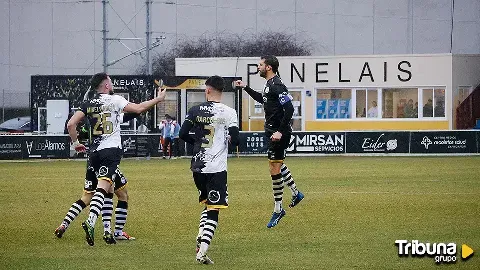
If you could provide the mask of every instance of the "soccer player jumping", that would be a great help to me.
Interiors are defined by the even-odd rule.
[[[292,193],[292,199],[289,207],[294,207],[304,198],[304,194],[297,189],[293,178],[288,168],[284,163],[284,161],[292,132],[292,129],[290,124],[294,110],[292,103],[292,97],[288,92],[287,88],[277,74],[279,65],[278,59],[274,56],[262,56],[258,66],[258,71],[261,77],[265,78],[266,82],[262,93],[255,91],[240,80],[235,81],[235,86],[244,90],[256,101],[264,105],[265,117],[265,122],[264,126],[268,144],[268,155],[270,172],[273,186],[273,192],[275,204],[273,213],[271,219],[267,224],[267,228],[271,228],[277,225],[280,220],[286,213],[282,206],[283,190],[285,183],[289,187]]]

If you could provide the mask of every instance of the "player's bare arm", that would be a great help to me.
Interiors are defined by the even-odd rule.
[[[77,136],[77,131],[76,129],[78,124],[85,116],[85,114],[81,111],[76,111],[75,113],[70,119],[67,124],[67,128],[74,148],[77,152],[85,152],[86,150],[85,146],[83,144],[79,143]]]
[[[130,103],[125,106],[123,110],[125,111],[123,112],[139,113],[137,114],[142,113],[146,111],[158,103],[164,100],[166,95],[166,89],[162,89],[161,87],[158,87],[157,95],[158,96],[150,100],[146,101],[145,101],[139,104],[134,103]]]
[[[235,87],[238,88],[245,90],[247,93],[248,94],[256,101],[263,104],[263,98],[262,94],[254,90],[247,85],[246,84],[246,83],[240,80],[238,80],[234,82]]]

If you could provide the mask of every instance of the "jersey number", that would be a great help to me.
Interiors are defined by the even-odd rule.
[[[93,118],[97,119],[97,120],[93,129],[93,135],[111,134],[113,131],[113,124],[111,121],[107,121],[107,117],[111,117],[111,113],[104,113],[102,114],[92,114]]]
[[[207,125],[203,128],[205,128],[205,130],[209,131],[209,134],[206,134],[204,137],[208,142],[202,144],[201,147],[204,148],[209,148],[211,147],[213,143],[213,139],[215,131],[215,128],[212,126]]]

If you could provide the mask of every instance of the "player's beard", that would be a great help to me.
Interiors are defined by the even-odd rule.
[[[259,74],[262,78],[266,78],[266,70],[259,70]]]
[[[113,90],[109,90],[109,95],[113,95],[114,94],[114,90],[112,89]]]

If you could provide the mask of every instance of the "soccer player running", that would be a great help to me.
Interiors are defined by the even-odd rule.
[[[235,81],[235,86],[243,89],[256,101],[264,105],[265,117],[265,122],[264,126],[268,144],[268,150],[269,168],[273,186],[274,206],[274,211],[270,220],[267,225],[267,228],[271,228],[277,225],[280,220],[286,213],[282,206],[283,191],[285,183],[289,187],[292,193],[292,200],[288,207],[295,207],[305,196],[297,189],[293,178],[288,168],[284,163],[284,161],[292,132],[292,129],[290,124],[294,110],[292,103],[292,97],[288,92],[287,88],[277,74],[279,65],[278,59],[274,56],[262,56],[258,66],[258,71],[261,77],[265,78],[266,82],[262,93],[255,91],[240,80]]]
[[[68,123],[67,126],[72,142],[73,146],[77,152],[83,152],[86,150],[85,146],[77,141],[76,125],[86,116],[90,126],[91,140],[89,157],[87,162],[91,166],[98,180],[97,188],[90,202],[90,212],[87,220],[82,222],[82,226],[85,231],[87,244],[94,246],[94,229],[96,221],[104,204],[105,197],[111,188],[117,172],[123,153],[120,132],[120,116],[122,112],[141,113],[146,111],[165,99],[166,90],[159,87],[156,98],[138,104],[129,102],[120,95],[110,94],[113,89],[112,82],[109,76],[105,73],[97,73],[92,78],[91,83],[92,89],[96,89],[96,94],[82,104],[81,110],[76,111]]]
[[[105,198],[103,207],[101,211],[104,228],[103,240],[108,244],[115,244],[117,240],[135,240],[135,238],[123,231],[127,217],[128,203],[127,180],[118,167],[113,180],[115,186],[111,188]],[[56,237],[61,238],[69,226],[90,202],[97,187],[98,181],[93,168],[87,161],[87,165],[85,178],[84,191],[80,199],[72,204],[62,222],[56,229],[54,233]],[[111,221],[113,209],[113,192],[117,196],[118,200],[115,210],[115,232],[113,237],[111,230]],[[122,112],[120,122],[127,122],[137,117],[139,114],[131,113],[123,114]]]
[[[213,261],[207,256],[207,252],[218,224],[219,209],[228,208],[227,175],[227,157],[229,144],[234,146],[238,145],[238,141],[239,133],[237,115],[235,110],[221,103],[222,93],[224,86],[224,79],[218,76],[212,76],[206,80],[205,84],[206,102],[193,107],[189,111],[179,133],[180,138],[186,142],[193,145],[193,156],[191,162],[191,168],[195,184],[199,192],[199,202],[205,204],[205,207],[201,214],[199,230],[197,237],[197,248],[196,261],[202,264],[213,264]],[[194,134],[190,135],[191,130]]]

